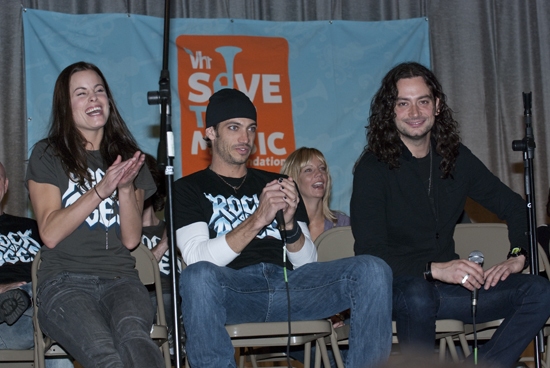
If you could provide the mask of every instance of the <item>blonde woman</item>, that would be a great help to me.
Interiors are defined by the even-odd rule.
[[[329,206],[332,181],[326,160],[323,154],[315,148],[301,147],[288,156],[282,168],[281,173],[292,177],[296,183],[300,192],[308,214],[310,235],[313,241],[323,232],[334,227],[345,226],[350,226],[350,218],[342,212],[330,210]]]
[[[314,148],[301,147],[289,155],[282,167],[281,173],[293,178],[299,190],[306,208],[309,221],[308,227],[313,241],[322,233],[334,227],[346,226],[350,226],[350,218],[342,212],[334,211],[329,208],[332,181],[326,160],[322,152]],[[349,309],[331,317],[334,328],[342,326],[349,315]],[[303,362],[303,349],[295,349],[291,354],[294,358]],[[335,366],[334,359],[331,351],[329,351],[329,358],[331,361],[331,367]],[[348,352],[343,348],[340,352],[344,355]]]

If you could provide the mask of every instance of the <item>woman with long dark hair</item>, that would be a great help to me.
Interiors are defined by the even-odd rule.
[[[150,338],[149,333],[154,317],[154,310],[147,290],[140,281],[130,251],[141,242],[141,216],[144,200],[155,191],[155,185],[144,163],[144,157],[117,109],[110,90],[101,71],[94,64],[79,62],[65,68],[58,77],[54,90],[50,131],[47,138],[37,143],[30,158],[26,180],[44,246],[41,253],[42,264],[38,273],[37,302],[39,306],[38,318],[43,331],[58,342],[84,367],[163,367],[163,361],[158,348]]]

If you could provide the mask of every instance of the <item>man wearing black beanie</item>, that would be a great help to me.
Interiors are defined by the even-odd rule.
[[[292,320],[310,320],[326,318],[351,307],[349,350],[346,363],[347,368],[374,367],[387,360],[391,346],[391,272],[388,266],[377,257],[367,256],[353,257],[326,263],[317,263],[316,249],[309,235],[307,214],[293,179],[261,170],[247,168],[246,163],[252,151],[257,127],[256,109],[248,97],[243,93],[234,89],[223,89],[213,94],[207,107],[205,138],[212,148],[212,161],[208,168],[180,179],[174,184],[174,202],[173,207],[177,244],[188,267],[181,274],[179,287],[182,300],[182,312],[187,338],[187,354],[191,367],[236,367],[233,347],[224,325],[249,322],[267,322],[286,321],[288,316],[284,255],[288,261],[286,265]],[[275,218],[278,211],[282,211],[282,222],[286,232],[286,248],[284,248]]]

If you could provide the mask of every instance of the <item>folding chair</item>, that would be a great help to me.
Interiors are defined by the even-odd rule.
[[[455,252],[463,259],[467,259],[471,251],[478,250],[482,252],[484,256],[484,269],[488,269],[494,265],[506,260],[506,256],[510,248],[510,242],[508,236],[508,228],[506,224],[500,223],[473,223],[471,224],[458,224],[455,229],[454,237],[455,243]],[[476,324],[477,336],[478,340],[486,340],[490,339],[495,331],[502,323],[503,319],[500,319],[483,323]],[[539,268],[541,271],[546,270],[548,275],[550,271],[547,255],[538,244],[539,262]],[[473,339],[473,325],[465,325],[466,337],[469,341]],[[550,335],[550,319],[543,330],[545,338]],[[550,362],[548,355],[548,350],[550,347],[550,339],[547,339],[546,356],[546,367]],[[524,358],[521,360],[529,360]]]
[[[354,256],[354,239],[350,225],[344,227],[336,227],[322,233],[315,241],[318,253],[318,262],[324,262]],[[462,321],[446,319],[446,320],[436,320],[436,339],[440,342],[439,358],[441,362],[445,360],[446,347],[448,346],[452,358],[454,362],[460,361],[454,344],[454,337],[459,338],[461,334],[464,334],[464,326]],[[349,333],[349,326],[345,325],[334,330],[332,337],[332,345],[336,339],[339,345],[347,344]],[[393,343],[398,343],[396,332],[395,322],[392,321]],[[343,365],[339,351],[334,351],[335,359],[337,363]],[[462,348],[467,347],[466,341],[461,338]]]
[[[314,340],[319,347],[320,353],[315,355],[320,357],[318,362],[316,361],[315,368],[320,368],[321,358],[326,367],[330,367],[330,364],[327,352],[324,338],[331,335],[332,329],[332,325],[330,321],[326,320],[312,320],[310,321],[291,321],[291,334],[289,342],[288,329],[288,322],[265,322],[234,324],[225,326],[228,333],[235,348],[247,348],[248,352],[253,368],[257,368],[257,356],[252,348],[263,347],[276,347],[287,346],[288,342],[291,346],[304,346],[305,351],[304,362],[304,367],[309,367],[311,362],[311,344]],[[267,358],[267,360],[277,360],[286,359],[286,355],[279,355]],[[239,364],[240,368],[243,368],[245,363],[245,356],[241,354]],[[185,364],[186,368],[190,367],[187,358]],[[181,262],[184,269],[186,267],[185,263]]]
[[[172,366],[170,359],[168,339],[168,330],[166,324],[162,295],[162,289],[157,260],[147,247],[141,244],[131,253],[137,261],[135,267],[138,271],[140,279],[144,285],[154,285],[157,298],[157,303],[156,324],[152,325],[151,337],[161,348],[164,358],[166,368],[171,368]],[[38,307],[36,302],[37,284],[37,274],[41,261],[41,252],[39,251],[35,257],[32,267],[33,297],[34,312],[33,317],[33,321],[35,329],[34,336],[35,341],[34,356],[34,360],[36,368],[45,368],[45,356],[64,356],[69,355],[54,340],[43,334],[40,327],[38,319]]]

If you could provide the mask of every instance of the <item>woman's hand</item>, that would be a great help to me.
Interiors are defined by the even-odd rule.
[[[145,161],[145,155],[139,151],[137,151],[132,158],[131,158],[125,162],[128,162],[128,166],[125,168],[124,173],[118,184],[118,188],[126,187],[131,185],[133,190],[133,183]]]
[[[101,181],[96,185],[96,189],[101,198],[108,198],[118,187],[119,189],[133,185],[134,180],[139,172],[140,169],[143,165],[146,156],[139,151],[137,151],[132,158],[131,158],[123,162],[120,154],[117,158],[107,170]]]

